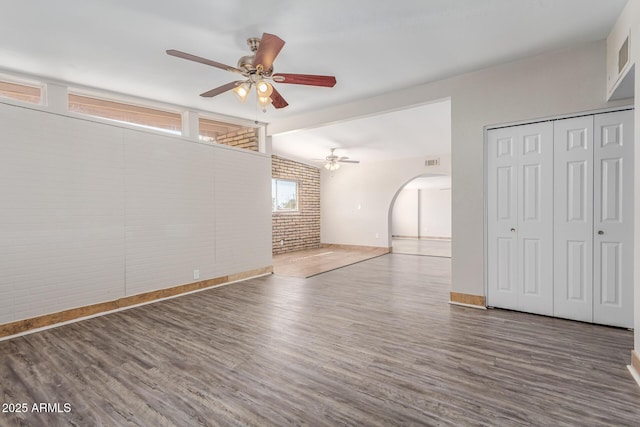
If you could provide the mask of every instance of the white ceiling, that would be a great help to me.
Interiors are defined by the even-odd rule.
[[[246,119],[271,122],[339,104],[545,52],[605,38],[627,0],[397,0],[393,1],[345,0],[302,1],[298,0],[189,0],[178,2],[162,2],[155,0],[67,0],[45,1],[3,0],[0,16],[0,68],[70,82],[77,84]],[[177,49],[235,66],[238,58],[249,53],[245,40],[264,32],[276,34],[288,42],[274,63],[275,72],[285,72],[335,75],[338,82],[334,89],[280,84],[277,88],[290,104],[286,109],[259,112],[251,100],[241,105],[230,92],[211,99],[201,99],[198,94],[233,80],[236,76],[222,70],[168,56],[164,50]],[[324,157],[327,148],[349,146],[349,156],[375,159],[383,149],[391,153],[407,150],[396,141],[390,146],[374,136],[396,126],[399,116],[395,113],[387,119],[366,119],[345,124],[323,128],[303,136],[321,140],[313,152],[303,153],[292,148],[291,156]],[[436,123],[421,115],[420,133]],[[423,137],[402,138],[424,144]],[[287,136],[281,144],[294,147]],[[371,130],[372,122],[380,131]]]
[[[444,101],[398,111],[341,122],[320,127],[281,134],[272,136],[274,153],[304,162],[321,165],[323,161],[314,161],[311,159],[323,159],[330,154],[330,148],[336,148],[335,154],[364,162],[370,162],[450,153],[451,129],[450,101]],[[353,167],[351,164],[344,167]]]

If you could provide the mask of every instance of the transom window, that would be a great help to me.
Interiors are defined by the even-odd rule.
[[[0,97],[3,97],[17,100],[36,104],[40,104],[42,101],[42,88],[38,86],[0,80]]]
[[[201,141],[216,142],[220,136],[224,136],[232,133],[241,131],[245,128],[241,126],[222,122],[215,120],[199,117],[199,131],[200,133],[199,138]]]
[[[69,110],[78,113],[111,120],[121,123],[131,124],[149,129],[158,130],[178,135],[182,135],[182,115],[178,113],[101,99],[70,93],[69,96]]]
[[[298,186],[296,181],[277,179],[272,179],[272,212],[283,212],[298,211]]]

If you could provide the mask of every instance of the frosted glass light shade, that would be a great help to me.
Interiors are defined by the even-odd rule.
[[[273,100],[269,97],[258,96],[258,102],[261,107],[265,107],[269,105],[272,101]]]
[[[330,171],[334,171],[340,168],[340,164],[336,162],[329,162],[324,165],[325,169],[326,169]]]
[[[256,84],[256,88],[258,95],[258,97],[270,97],[273,92],[273,88],[272,85],[264,80],[259,80]]]
[[[236,95],[241,102],[244,102],[248,95],[250,90],[250,83],[246,82],[244,82],[233,89],[234,94]]]

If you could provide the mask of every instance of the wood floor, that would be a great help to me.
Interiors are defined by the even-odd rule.
[[[0,394],[2,403],[70,403],[71,413],[0,413],[0,426],[110,425],[175,426],[209,425],[308,426],[361,426],[430,425],[445,426],[632,426],[640,423],[640,390],[626,369],[632,344],[631,331],[499,310],[481,310],[448,305],[450,259],[390,254],[307,279],[271,275],[0,342]]]
[[[274,273],[281,275],[302,278],[306,278],[310,277],[333,270],[389,253],[388,248],[357,246],[329,245],[324,245],[320,248],[295,251],[273,256],[273,265]]]
[[[393,238],[392,243],[392,249],[393,253],[429,256],[447,257],[451,257],[451,239],[427,239],[423,238],[419,239],[413,238]]]

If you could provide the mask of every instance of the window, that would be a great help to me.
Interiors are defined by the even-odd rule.
[[[69,111],[87,115],[111,120],[122,123],[130,124],[150,129],[163,131],[178,135],[182,135],[182,116],[178,113],[133,105],[69,93]]]
[[[40,104],[42,99],[42,88],[35,85],[30,85],[6,81],[0,80],[0,97],[4,97],[12,99],[36,104]]]
[[[288,180],[276,179],[272,179],[272,212],[298,211],[297,186],[297,182]]]
[[[216,142],[220,136],[224,136],[233,132],[237,132],[245,128],[241,126],[204,118],[199,118],[199,139],[203,141]]]
[[[257,129],[218,121],[204,118],[199,118],[199,139],[202,141],[214,142],[221,144],[232,146],[253,151],[259,151],[259,147]]]

